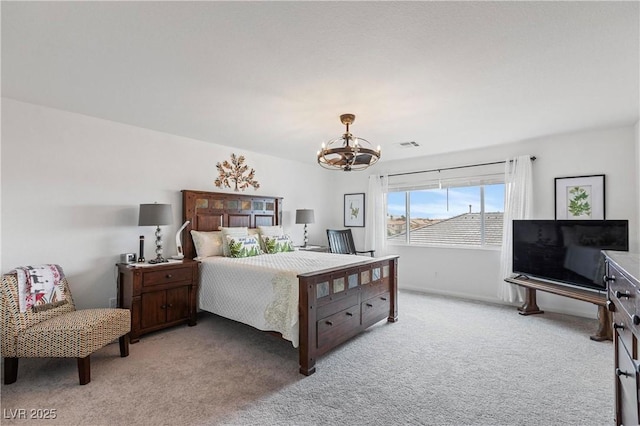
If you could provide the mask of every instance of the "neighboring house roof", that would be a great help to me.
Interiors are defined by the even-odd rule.
[[[432,244],[432,243],[455,245],[480,245],[480,213],[465,213],[436,223],[411,230],[410,235],[410,244]],[[485,214],[485,245],[502,245],[503,212],[491,212]],[[403,240],[406,238],[405,233],[401,233],[389,238],[389,240]]]

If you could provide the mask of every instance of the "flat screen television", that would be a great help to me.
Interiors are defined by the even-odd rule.
[[[567,284],[592,290],[605,291],[607,286],[603,283],[604,269],[604,259],[600,250],[628,251],[628,220],[513,220],[513,272],[519,275]]]

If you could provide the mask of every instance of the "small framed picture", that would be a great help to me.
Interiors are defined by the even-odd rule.
[[[344,227],[365,227],[365,193],[355,193],[353,194],[344,194]]]
[[[589,176],[583,176],[555,178],[555,220],[605,220],[605,175],[591,175]]]

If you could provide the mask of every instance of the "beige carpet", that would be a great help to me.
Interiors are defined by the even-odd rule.
[[[139,343],[132,345],[129,358],[119,358],[118,344],[112,344],[92,356],[92,383],[79,387],[75,359],[21,359],[17,383],[1,387],[2,424],[109,425],[275,425],[321,425],[328,424],[365,425],[601,425],[613,422],[613,347],[610,342],[596,343],[587,337],[597,327],[596,321],[556,314],[524,317],[517,314],[515,308],[410,292],[400,292],[398,324],[382,323],[318,360],[317,373],[309,377],[298,374],[297,351],[286,341],[205,312],[195,327],[181,326],[144,336]],[[28,416],[36,409],[55,410],[56,420],[9,419],[23,408]]]

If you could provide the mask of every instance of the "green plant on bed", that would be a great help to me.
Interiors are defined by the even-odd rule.
[[[291,241],[287,241],[287,242],[280,245],[281,249],[280,251],[285,252],[291,252],[295,250]]]
[[[262,253],[257,245],[252,245],[249,249],[243,248],[244,252],[245,252],[247,257],[250,256],[256,256]]]
[[[257,244],[250,244],[248,249],[244,241],[237,241],[232,238],[229,242],[229,249],[230,257],[237,258],[242,258],[246,257],[255,256],[262,254]]]
[[[242,254],[244,250],[243,243],[240,241],[236,242],[235,240],[231,239],[229,242],[229,247],[230,257],[235,257],[233,258],[242,257],[247,257],[242,255]]]
[[[295,250],[291,242],[288,238],[266,237],[265,236],[264,240],[265,248],[267,253],[272,254],[283,252],[290,252]]]
[[[265,249],[266,253],[271,254],[276,253],[277,251],[277,242],[274,238],[265,237],[263,240],[265,245]]]

